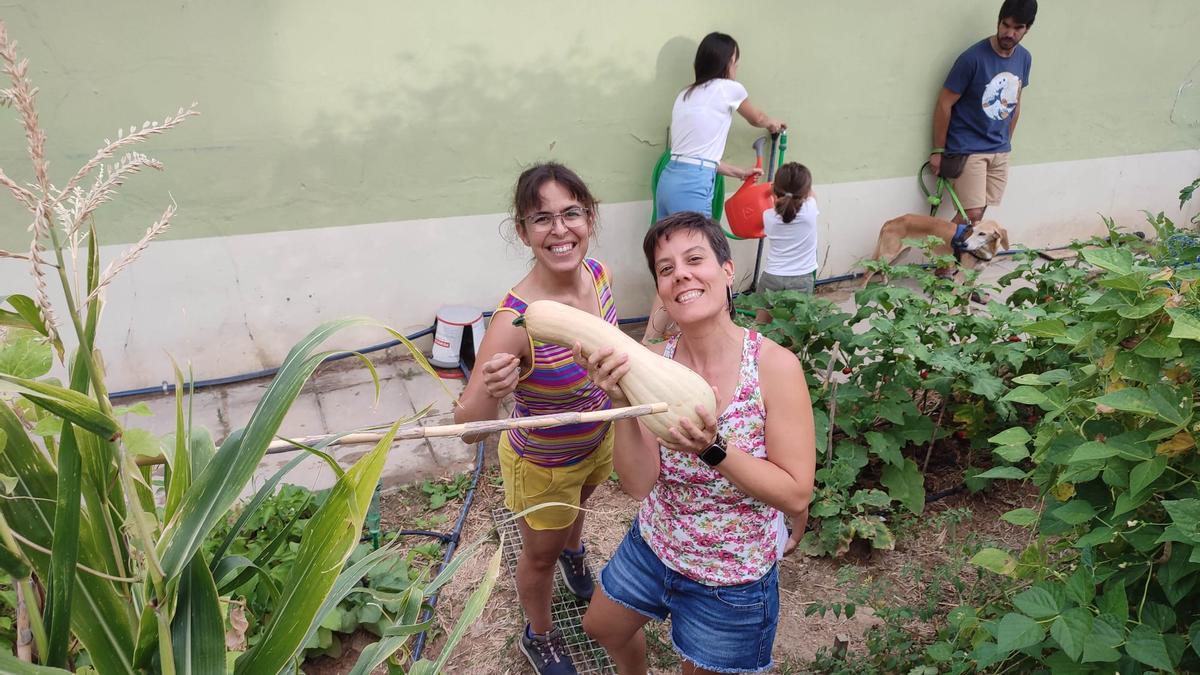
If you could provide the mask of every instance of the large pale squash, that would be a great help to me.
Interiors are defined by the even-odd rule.
[[[523,322],[529,334],[536,340],[560,345],[569,348],[579,341],[584,356],[588,356],[600,349],[610,346],[615,352],[628,354],[629,371],[618,383],[630,403],[637,405],[659,402],[668,403],[668,412],[638,418],[650,431],[660,438],[670,439],[669,428],[678,427],[681,416],[689,419],[698,427],[703,426],[694,408],[699,404],[711,412],[715,411],[716,401],[711,387],[701,376],[682,364],[654,353],[611,324],[596,316],[557,302],[543,300],[531,303],[526,310]]]

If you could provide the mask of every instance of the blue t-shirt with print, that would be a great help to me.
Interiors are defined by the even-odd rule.
[[[964,51],[957,59],[945,80],[944,87],[961,96],[952,108],[946,142],[947,153],[964,154],[1009,152],[1011,148],[1009,130],[1011,117],[1016,111],[1020,89],[1028,86],[1032,59],[1029,51],[1020,45],[1016,46],[1012,55],[1006,58],[998,55],[991,45],[988,37]]]

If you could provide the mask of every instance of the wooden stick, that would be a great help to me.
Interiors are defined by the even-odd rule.
[[[547,415],[470,422],[462,424],[431,426],[416,426],[398,430],[394,440],[403,440],[436,437],[459,437],[467,435],[489,434],[511,429],[538,429],[573,424],[611,421],[667,412],[669,408],[666,402],[647,404],[585,412],[569,412]],[[299,449],[296,443],[311,446],[326,439],[327,434],[286,440],[282,439],[271,442],[266,451],[268,455]],[[347,445],[377,443],[385,437],[384,432],[350,433],[335,440],[331,445]],[[142,466],[165,463],[165,457],[160,455],[155,457],[142,456],[137,458],[137,465]]]

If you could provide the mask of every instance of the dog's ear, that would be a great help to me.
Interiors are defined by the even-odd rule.
[[[1009,250],[1009,240],[1007,230],[1001,226],[998,226],[998,228],[1000,239],[1001,250]]]

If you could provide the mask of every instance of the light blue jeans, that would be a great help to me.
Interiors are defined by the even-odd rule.
[[[716,172],[715,166],[708,164],[704,166],[671,160],[666,166],[660,175],[656,193],[655,206],[656,220],[681,211],[695,211],[711,217],[713,193],[715,188]]]

